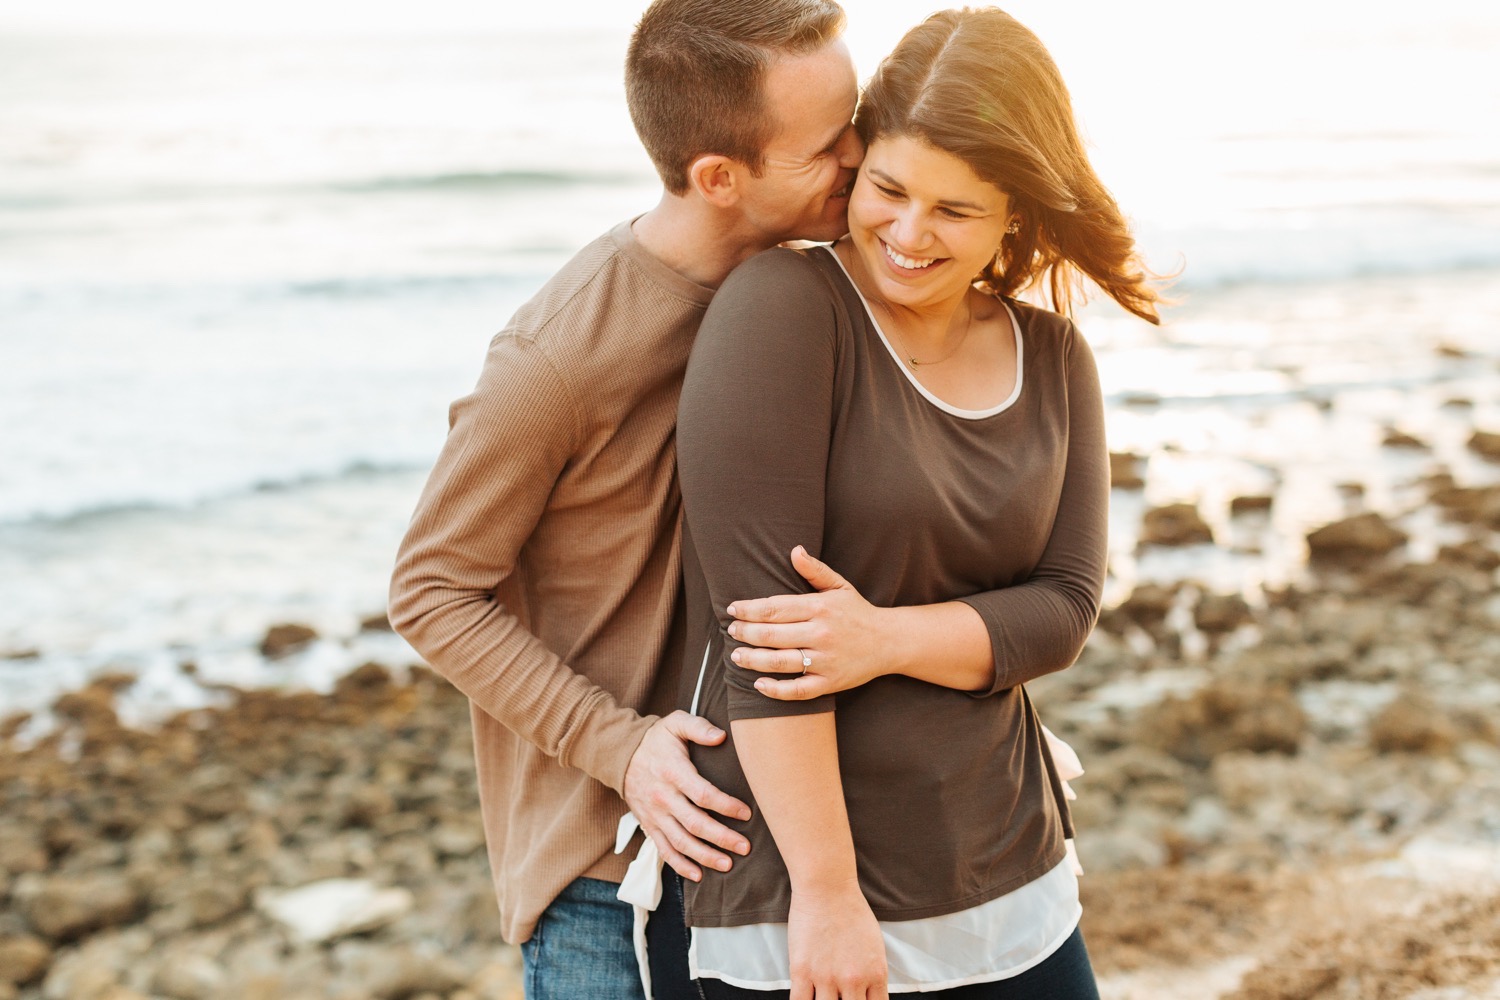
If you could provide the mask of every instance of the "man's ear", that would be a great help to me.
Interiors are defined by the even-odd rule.
[[[740,165],[730,158],[720,154],[705,154],[692,161],[687,168],[687,175],[690,187],[709,204],[717,208],[727,208],[733,206],[740,196],[739,183]]]

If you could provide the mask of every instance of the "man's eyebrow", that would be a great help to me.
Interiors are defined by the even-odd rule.
[[[941,199],[937,201],[938,206],[953,208],[961,208],[983,213],[987,213],[991,210],[986,206],[960,200],[946,199]],[[884,185],[904,193],[905,188],[899,181],[877,168],[867,168],[869,173],[879,178]]]
[[[830,152],[837,146],[847,131],[852,127],[852,123],[846,123],[835,132],[830,141],[825,144],[821,149],[822,152]]]

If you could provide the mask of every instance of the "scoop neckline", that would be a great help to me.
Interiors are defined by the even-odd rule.
[[[995,406],[979,410],[962,408],[947,402],[923,385],[908,368],[875,316],[869,302],[836,252],[832,243],[823,246],[845,276],[858,297],[870,322],[893,362],[906,380],[930,403],[944,412],[963,419],[976,420],[998,415],[1011,407],[1021,395],[1024,378],[1024,342],[1015,313],[1008,302],[999,299],[1009,318],[1016,348],[1016,373],[1015,384],[1010,394]]]

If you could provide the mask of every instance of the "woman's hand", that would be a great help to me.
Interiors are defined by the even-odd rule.
[[[888,635],[885,628],[890,610],[871,605],[847,580],[798,545],[791,553],[793,567],[817,589],[817,593],[735,601],[728,611],[737,619],[728,626],[730,635],[754,648],[737,648],[731,655],[737,665],[771,675],[756,681],[756,689],[777,700],[805,700],[857,687],[891,671],[895,636]]]
[[[835,886],[801,891],[794,888],[789,914],[788,934],[791,981],[790,1000],[888,1000],[886,959],[880,927],[855,880]]]
[[[977,611],[962,601],[889,608],[872,605],[843,577],[798,546],[791,552],[793,567],[817,589],[817,593],[735,601],[728,610],[735,620],[729,624],[730,635],[749,645],[732,651],[735,664],[768,675],[755,681],[756,690],[770,698],[788,701],[804,700],[855,688],[879,677],[899,674],[958,691],[982,692],[992,686],[996,668],[989,630]]]

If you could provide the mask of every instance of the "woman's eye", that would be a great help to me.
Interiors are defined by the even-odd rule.
[[[897,198],[901,196],[901,192],[884,186],[876,185],[877,190],[883,195],[889,198]]]

